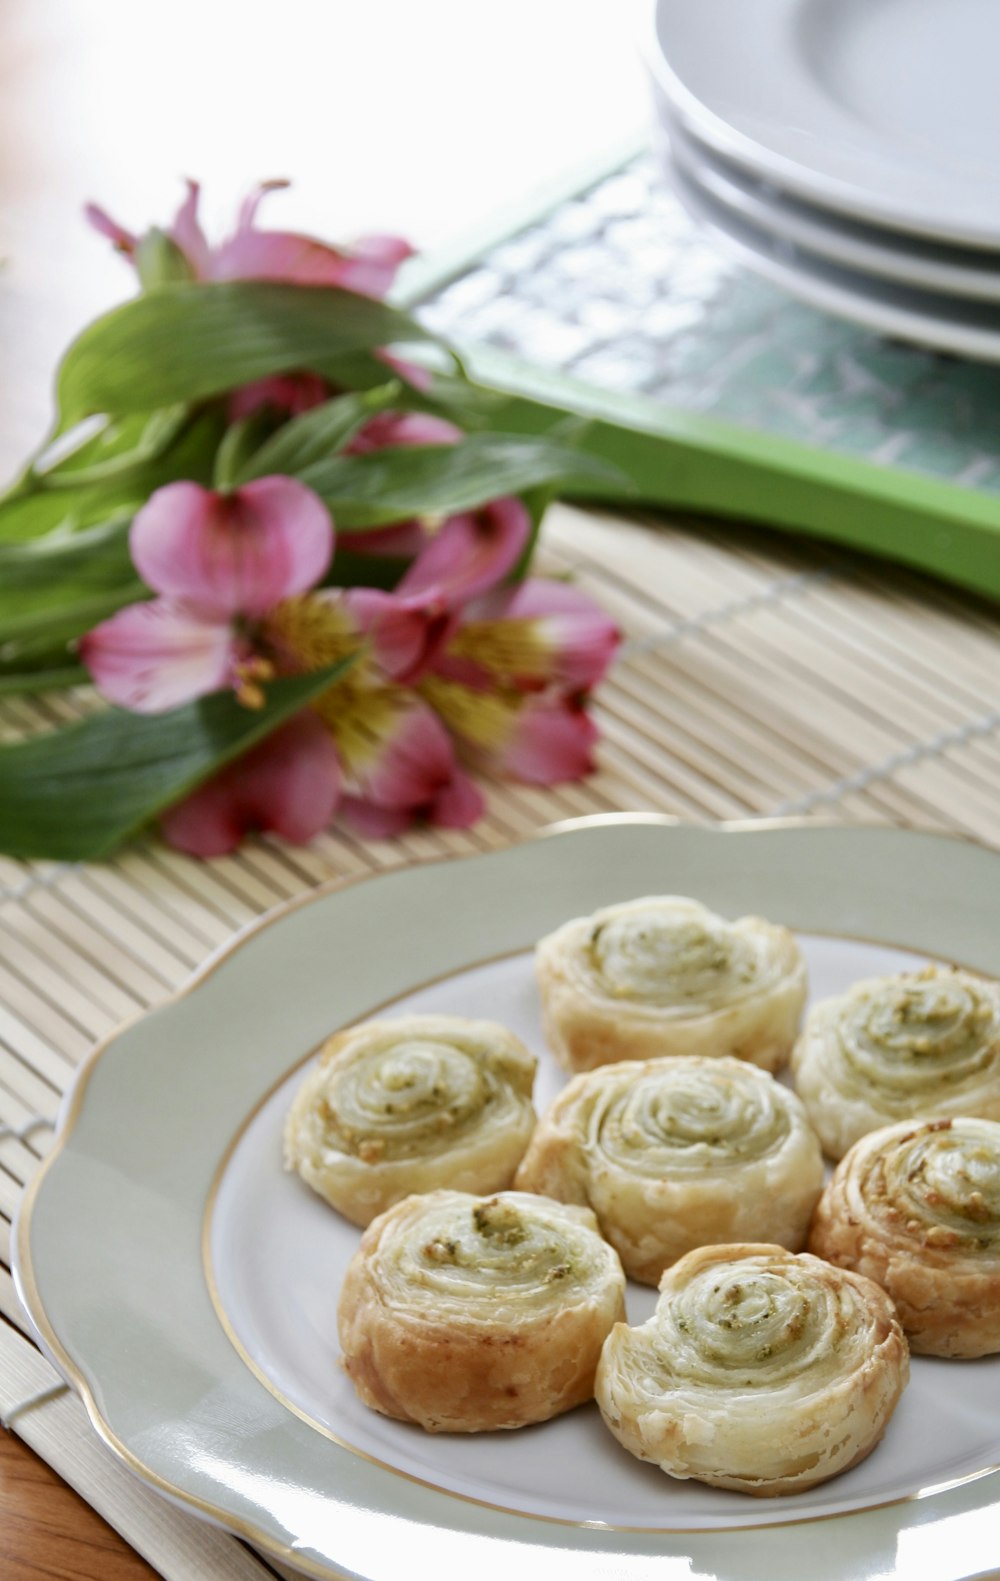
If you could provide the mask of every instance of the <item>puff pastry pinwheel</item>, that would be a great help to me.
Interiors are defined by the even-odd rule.
[[[358,1025],[332,1037],[294,1099],[285,1124],[285,1163],[346,1217],[362,1227],[402,1197],[444,1186],[487,1193],[508,1187],[536,1122],[531,1099],[536,1060],[513,1034],[497,1023],[446,1016],[410,1016]]]
[[[561,1066],[572,1071],[588,1070],[614,1061],[680,1055],[733,1055],[774,1071],[786,1061],[796,1035],[807,992],[806,968],[790,931],[753,916],[729,923],[695,900],[666,895],[606,907],[589,917],[572,920],[539,942],[535,957],[547,1040]]]
[[[590,1211],[513,1191],[486,1198],[446,1190],[407,1198],[372,1223],[349,1267],[339,1305],[339,1330],[345,1368],[363,1402],[385,1415],[417,1423],[429,1431],[470,1432],[514,1428],[548,1419],[591,1398],[601,1345],[615,1323],[624,1317],[624,1277],[616,1253],[601,1239]]]
[[[809,1242],[810,1250],[832,1262],[877,1280],[892,1298],[913,1352],[937,1356],[976,1357],[1000,1351],[1000,1122],[960,1116],[915,1124],[907,1121],[866,1134],[841,1160],[817,1207]]]
[[[798,1099],[768,1073],[736,1059],[689,1056],[605,1066],[572,1078],[540,1122],[514,1180],[517,1187],[593,1208],[603,1233],[618,1252],[628,1276],[655,1286],[666,1267],[697,1246],[764,1239],[796,1251],[804,1246],[811,1215],[824,1183],[821,1150]]]
[[[865,980],[854,985],[845,995],[819,1002],[810,1012],[792,1057],[793,1081],[828,1156],[838,1160],[863,1134],[896,1121],[921,1117],[969,1114],[1000,1120],[1000,985],[958,969],[933,965],[916,972]]]
[[[616,1326],[605,1344],[597,1374],[596,1399],[608,1427],[627,1450],[672,1475],[763,1496],[801,1491],[842,1472],[865,1457],[880,1440],[909,1376],[908,1349],[890,1300],[878,1284],[813,1257],[766,1245],[745,1244],[696,1249],[665,1274],[655,1315],[640,1327]]]

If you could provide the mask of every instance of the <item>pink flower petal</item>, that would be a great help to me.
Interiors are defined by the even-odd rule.
[[[210,272],[211,260],[211,250],[198,219],[198,210],[200,195],[200,185],[196,182],[188,179],[186,196],[176,213],[168,234],[184,254],[195,273],[196,278],[207,278]]]
[[[516,564],[529,538],[532,525],[522,502],[512,496],[495,500],[475,512],[463,513],[449,518],[401,581],[397,590],[400,594],[438,602],[453,607],[485,592],[511,571]]]
[[[485,797],[479,788],[464,771],[456,767],[451,780],[433,799],[428,809],[428,815],[431,822],[441,827],[456,829],[471,827],[483,816],[486,806]]]
[[[429,612],[419,606],[415,607],[393,594],[373,589],[348,589],[343,595],[343,602],[371,644],[374,659],[386,675],[403,684],[412,684],[434,661],[446,644],[454,626],[454,618],[447,611]]]
[[[165,815],[160,823],[166,839],[179,849],[203,858],[220,856],[236,848],[250,829],[273,831],[293,843],[306,843],[329,823],[339,800],[340,772],[336,751],[329,733],[316,715],[306,710],[281,727],[243,757],[226,768]]]
[[[208,271],[213,279],[265,279],[302,284],[339,287],[379,298],[384,297],[400,265],[414,251],[407,242],[392,236],[368,236],[349,249],[337,249],[300,233],[255,229],[259,204],[266,193],[289,186],[287,181],[277,180],[261,183],[242,204],[235,233],[211,254]]]
[[[355,435],[346,448],[346,454],[363,454],[388,446],[411,446],[454,444],[463,436],[461,430],[446,420],[429,413],[403,413],[388,411],[375,415]]]
[[[580,778],[594,770],[592,749],[600,733],[580,703],[567,699],[527,699],[518,712],[513,732],[499,759],[499,768],[529,783],[549,785]]]
[[[433,667],[434,675],[459,684],[463,689],[467,689],[475,693],[492,693],[497,691],[497,677],[482,664],[473,659],[456,653],[453,648],[436,657]]]
[[[395,837],[407,831],[415,821],[416,813],[411,808],[384,808],[361,797],[347,796],[341,802],[340,813],[346,823],[361,837],[371,839],[383,839]]]
[[[346,288],[379,299],[384,297],[392,285],[400,265],[413,255],[415,250],[405,239],[391,235],[370,235],[358,239],[349,250],[345,276],[340,283]]]
[[[78,652],[102,695],[115,704],[138,713],[162,713],[230,685],[239,655],[235,638],[228,625],[207,617],[180,602],[157,598],[151,602],[134,604],[112,616],[81,639]]]
[[[316,704],[335,739],[351,793],[384,808],[417,808],[425,805],[451,781],[455,765],[452,742],[434,711],[414,694],[396,686],[351,686],[349,675],[343,687],[333,686]]]
[[[299,415],[323,403],[329,396],[329,388],[324,380],[315,374],[306,372],[273,376],[242,387],[229,397],[227,408],[229,420],[233,422],[250,415],[264,405],[291,416]]]
[[[211,263],[211,277],[216,280],[239,279],[256,279],[350,289],[351,259],[344,253],[308,236],[278,231],[259,231],[252,228],[240,231],[214,251]]]
[[[303,484],[285,477],[268,477],[250,483],[226,496],[189,482],[173,483],[155,492],[133,521],[130,539],[132,558],[141,576],[155,591],[192,602],[208,615],[260,617],[281,600],[308,591],[328,570],[333,550],[333,527],[323,502]]]
[[[416,390],[426,392],[431,388],[433,381],[429,371],[383,348],[379,348],[372,354]]]
[[[83,210],[87,221],[94,229],[111,241],[117,249],[128,257],[132,257],[138,244],[139,237],[134,233],[127,231],[111,218],[104,209],[92,203],[88,203]]]
[[[268,192],[289,185],[285,180],[262,182],[242,204],[235,233],[218,247],[210,247],[198,219],[199,185],[188,180],[186,195],[167,233],[185,255],[198,279],[263,279],[311,285],[333,286],[378,298],[385,297],[401,263],[415,251],[402,237],[376,235],[361,238],[351,249],[337,249],[308,236],[280,231],[257,230],[255,224],[259,203]],[[139,238],[121,227],[96,205],[88,205],[85,211],[88,221],[129,257],[134,254]],[[422,382],[426,376],[419,369],[412,382]]]
[[[237,223],[237,231],[240,232],[255,226],[257,213],[262,200],[272,192],[287,189],[291,184],[287,178],[274,178],[258,183],[250,192],[240,207]]]
[[[485,812],[485,797],[468,775],[456,766],[450,780],[423,805],[416,807],[386,807],[363,797],[344,797],[339,812],[355,832],[366,838],[391,838],[405,832],[420,818],[440,827],[462,829],[473,826]]]
[[[589,690],[603,676],[621,640],[618,628],[596,603],[578,589],[553,580],[534,578],[507,589],[495,590],[467,608],[454,650],[457,655],[477,662],[517,684],[555,683],[570,691]]]

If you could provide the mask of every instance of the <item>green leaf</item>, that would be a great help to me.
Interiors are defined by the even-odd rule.
[[[89,678],[84,666],[68,664],[56,665],[50,668],[27,671],[8,670],[0,663],[0,697],[10,695],[33,695],[46,691],[71,688],[86,683]]]
[[[480,429],[503,430],[504,398],[468,380],[464,375],[435,371],[428,375],[427,388],[419,389],[404,383],[398,406],[400,410],[429,412],[451,420],[466,431]]]
[[[322,670],[269,685],[266,706],[258,712],[241,707],[230,693],[218,693],[166,715],[139,715],[115,709],[100,712],[80,723],[22,743],[0,746],[0,852],[17,857],[75,861],[103,859],[152,819],[227,764],[258,743],[328,687],[353,661],[353,656]]]
[[[363,456],[338,458],[307,467],[298,475],[332,508],[337,526],[354,530],[378,526],[414,515],[442,515],[473,508],[501,495],[516,494],[548,482],[617,489],[627,495],[629,481],[610,464],[553,441],[507,434],[477,433],[452,446],[387,447]]]
[[[7,676],[17,676],[26,681],[36,674],[52,670],[61,670],[76,664],[75,655],[71,652],[68,640],[57,631],[53,634],[49,632],[34,634],[3,643],[0,647],[0,674]],[[87,672],[81,667],[81,681],[85,683],[90,679]]]
[[[143,290],[150,290],[181,281],[191,281],[194,277],[193,268],[182,250],[167,234],[157,227],[151,227],[140,239],[135,251],[134,262]]]
[[[217,491],[234,488],[244,468],[275,432],[281,422],[270,405],[262,405],[245,417],[234,421],[225,431],[216,454],[213,472],[213,486]]]
[[[25,479],[25,486],[40,490],[74,489],[120,479],[140,470],[147,463],[157,459],[170,449],[192,422],[192,414],[187,406],[176,406],[135,417],[123,423],[107,423],[102,432],[82,448],[90,452],[89,460],[81,461],[81,450],[76,449],[62,461],[51,466],[31,467]],[[134,441],[126,448],[115,448],[112,454],[100,454],[99,440],[107,433],[121,432],[134,432]]]
[[[300,476],[305,469],[334,455],[377,413],[398,406],[401,383],[395,380],[368,391],[338,396],[285,423],[241,468],[236,481],[240,483],[275,474]]]
[[[113,516],[134,513],[156,489],[179,478],[211,486],[215,454],[225,428],[225,416],[221,411],[205,410],[190,421],[163,452],[118,470],[100,481],[79,483],[75,478],[73,487],[53,489],[25,484],[23,491],[0,501],[0,542],[17,542],[39,537],[59,527],[71,532],[103,523]]]
[[[327,359],[366,349],[429,338],[408,316],[378,301],[340,289],[255,281],[178,283],[135,298],[91,324],[69,349],[59,373],[58,396],[63,428],[92,413],[121,414],[202,400],[274,374],[315,368]]]
[[[338,546],[333,567],[326,584],[341,587],[355,587],[376,588],[387,591],[394,589],[411,563],[411,559],[379,554],[369,554]]]
[[[339,389],[367,390],[383,385],[390,372],[404,377],[398,365],[394,368],[379,350],[362,350],[327,358],[317,358],[311,369]],[[421,385],[428,380],[430,389],[439,377],[467,382],[461,362],[451,346],[427,336],[422,342],[409,344],[403,361],[408,368],[416,367]],[[405,389],[416,388],[406,383]]]
[[[63,633],[67,619],[84,622],[75,629],[83,631],[122,605],[146,596],[148,591],[136,575],[129,553],[128,534],[131,517],[125,516],[75,534],[53,533],[24,543],[0,544],[0,644],[14,637],[44,632],[49,625]]]
[[[521,581],[528,575],[536,549],[545,513],[558,494],[558,488],[552,483],[540,485],[524,493],[521,497],[531,522],[531,530],[519,560],[511,573],[511,580]]]
[[[371,352],[358,351],[332,358],[316,358],[311,370],[322,377],[334,388],[340,390],[368,391],[382,386],[392,371],[386,362]]]

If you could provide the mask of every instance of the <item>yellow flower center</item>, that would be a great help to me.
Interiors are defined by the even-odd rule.
[[[486,751],[498,751],[504,747],[512,734],[521,700],[517,693],[500,691],[482,692],[434,675],[426,676],[420,686],[421,693],[451,729],[471,744]]]

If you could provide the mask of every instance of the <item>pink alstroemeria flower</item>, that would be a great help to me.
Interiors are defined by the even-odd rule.
[[[420,690],[460,742],[500,770],[532,783],[553,784],[581,777],[592,769],[597,731],[585,707],[587,693],[603,677],[621,640],[615,624],[582,592],[563,583],[534,578],[513,587],[496,589],[471,602],[421,681]]]
[[[320,376],[308,372],[277,375],[255,381],[236,390],[228,397],[227,412],[230,422],[235,422],[250,416],[261,407],[268,406],[287,417],[294,417],[313,409],[327,400],[331,393],[330,386]]]
[[[462,431],[446,420],[432,414],[386,411],[370,419],[348,444],[344,453],[351,455],[365,455],[382,448],[454,444],[462,438]],[[381,557],[412,560],[431,539],[425,524],[414,517],[384,527],[362,532],[344,532],[339,542],[344,550]]]
[[[484,798],[456,761],[453,744],[439,718],[416,694],[401,688],[389,687],[361,701],[366,729],[363,737],[351,728],[352,722],[332,690],[326,707],[320,707],[338,744],[342,759],[349,765],[352,790],[341,802],[341,812],[357,831],[369,837],[386,837],[403,832],[419,819],[450,828],[465,828],[482,816]]]
[[[268,193],[289,186],[285,179],[260,183],[241,206],[233,235],[215,247],[208,242],[198,216],[200,184],[188,180],[186,196],[165,232],[183,256],[194,279],[209,281],[255,279],[303,285],[337,287],[381,300],[387,293],[401,264],[415,251],[403,238],[378,234],[360,238],[354,246],[343,250],[297,233],[257,229],[257,208]],[[293,372],[256,381],[231,395],[228,414],[233,421],[247,416],[265,404],[295,416],[328,399],[331,387],[315,373]],[[84,210],[88,222],[134,264],[143,237],[120,226],[99,206],[89,203]],[[386,355],[389,366],[417,385],[424,380],[423,372]]]
[[[368,454],[381,448],[454,444],[462,438],[462,432],[457,426],[431,413],[386,411],[375,415],[355,434],[347,446],[345,453],[352,455]]]
[[[344,778],[343,809],[366,823],[366,828],[397,832],[421,816],[457,827],[478,817],[482,805],[477,792],[459,771],[451,738],[433,711],[412,689],[394,683],[380,662],[380,643],[365,632],[355,610],[355,597],[364,591],[323,588],[307,597],[285,601],[265,622],[269,650],[280,673],[299,673],[316,669],[351,651],[358,655],[353,666],[313,703],[335,743]]]
[[[463,660],[522,690],[533,691],[552,684],[571,692],[589,691],[603,677],[621,641],[620,631],[600,607],[576,587],[551,579],[531,578],[513,586],[493,590],[467,606],[448,653],[450,658]]]
[[[227,494],[210,491],[192,482],[176,482],[157,491],[133,519],[129,549],[140,576],[160,597],[128,606],[83,637],[79,652],[99,691],[110,701],[138,713],[161,713],[231,685],[248,705],[261,701],[258,682],[274,672],[255,650],[252,627],[281,602],[310,590],[326,572],[333,557],[333,522],[321,500],[303,484],[285,477],[266,477]]]
[[[340,767],[334,742],[318,716],[307,709],[276,730],[259,745],[209,780],[161,818],[161,830],[169,843],[191,855],[206,858],[222,856],[237,848],[246,834],[254,830],[273,831],[292,843],[307,843],[329,823],[338,805],[341,782]]]
[[[496,586],[518,563],[530,535],[531,522],[521,500],[505,496],[474,510],[449,517],[436,536],[432,537],[391,594],[371,589],[354,589],[347,596],[354,617],[375,646],[378,661],[388,676],[404,684],[415,684],[440,654],[459,625],[461,608],[470,600]]]
[[[407,808],[384,807],[374,801],[348,795],[341,800],[340,812],[348,824],[362,837],[373,839],[389,838],[405,833],[417,822],[425,822],[448,829],[463,829],[471,827],[481,818],[485,810],[485,798],[470,776],[456,765],[451,778],[423,803]]]
[[[270,192],[289,186],[285,179],[260,183],[241,206],[235,232],[214,248],[206,238],[198,216],[200,184],[188,180],[186,197],[166,232],[184,256],[196,280],[257,279],[337,287],[380,299],[386,294],[401,263],[413,254],[413,248],[403,238],[381,235],[361,237],[351,249],[341,250],[299,233],[256,229],[256,217],[261,200]],[[98,206],[90,203],[84,211],[89,222],[132,261],[142,237],[123,228]]]
[[[600,734],[585,707],[584,697],[551,696],[527,698],[516,709],[507,739],[495,752],[495,764],[500,773],[508,773],[528,783],[551,785],[576,780],[592,772],[595,766],[592,752]]]
[[[598,733],[586,710],[584,694],[526,693],[510,687],[475,685],[452,677],[446,660],[420,683],[420,692],[470,754],[483,764],[531,783],[551,785],[579,778],[593,769],[592,751]]]
[[[482,815],[485,800],[456,757],[456,741],[470,758],[542,785],[575,778],[591,769],[596,728],[586,711],[587,692],[603,674],[620,639],[614,626],[584,594],[561,583],[538,580],[502,586],[529,542],[530,520],[519,499],[504,498],[449,518],[411,564],[396,590],[315,588],[330,566],[334,532],[323,502],[296,481],[274,476],[225,494],[182,482],[157,491],[132,524],[131,550],[137,569],[158,597],[120,612],[84,638],[80,650],[104,696],[136,711],[157,712],[229,686],[251,707],[264,699],[260,683],[275,675],[307,674],[351,653],[356,662],[303,712],[174,808],[162,821],[166,838],[194,855],[214,856],[234,848],[249,828],[273,830],[292,840],[310,839],[339,808],[356,829],[372,837],[398,834],[419,819],[461,829]]]

